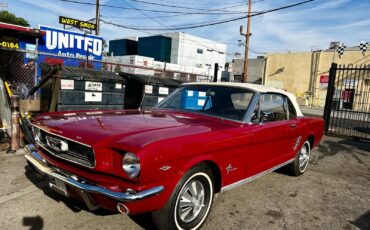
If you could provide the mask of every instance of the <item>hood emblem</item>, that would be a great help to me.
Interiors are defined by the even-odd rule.
[[[54,137],[46,136],[47,145],[53,149],[54,150],[58,152],[67,152],[69,149],[68,143],[67,142]]]

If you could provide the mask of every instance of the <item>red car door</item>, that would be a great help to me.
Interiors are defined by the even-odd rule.
[[[296,139],[297,121],[292,115],[290,120],[289,117],[289,105],[286,96],[273,93],[261,94],[259,105],[257,109],[259,117],[253,126],[252,142],[251,143],[250,153],[247,165],[247,176],[251,176],[262,172],[284,163],[291,159]]]

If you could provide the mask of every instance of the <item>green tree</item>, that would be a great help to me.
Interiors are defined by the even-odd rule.
[[[30,26],[29,22],[25,19],[21,17],[18,17],[14,14],[4,10],[2,11],[0,11],[0,22],[2,22],[12,24],[24,26]]]

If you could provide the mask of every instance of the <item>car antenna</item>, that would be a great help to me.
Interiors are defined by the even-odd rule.
[[[138,110],[141,111],[141,110],[145,96],[146,95],[145,86],[144,87],[144,93],[139,107]],[[149,85],[150,81],[152,77],[152,75],[149,75],[148,81],[147,81],[146,85]]]

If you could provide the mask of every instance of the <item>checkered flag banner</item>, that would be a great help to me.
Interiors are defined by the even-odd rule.
[[[346,47],[344,43],[341,44],[341,45],[337,47],[337,51],[339,56],[340,59],[341,57],[344,53]]]
[[[362,53],[364,57],[367,50],[368,45],[369,47],[369,42],[365,42],[361,41],[359,47],[362,52]]]

